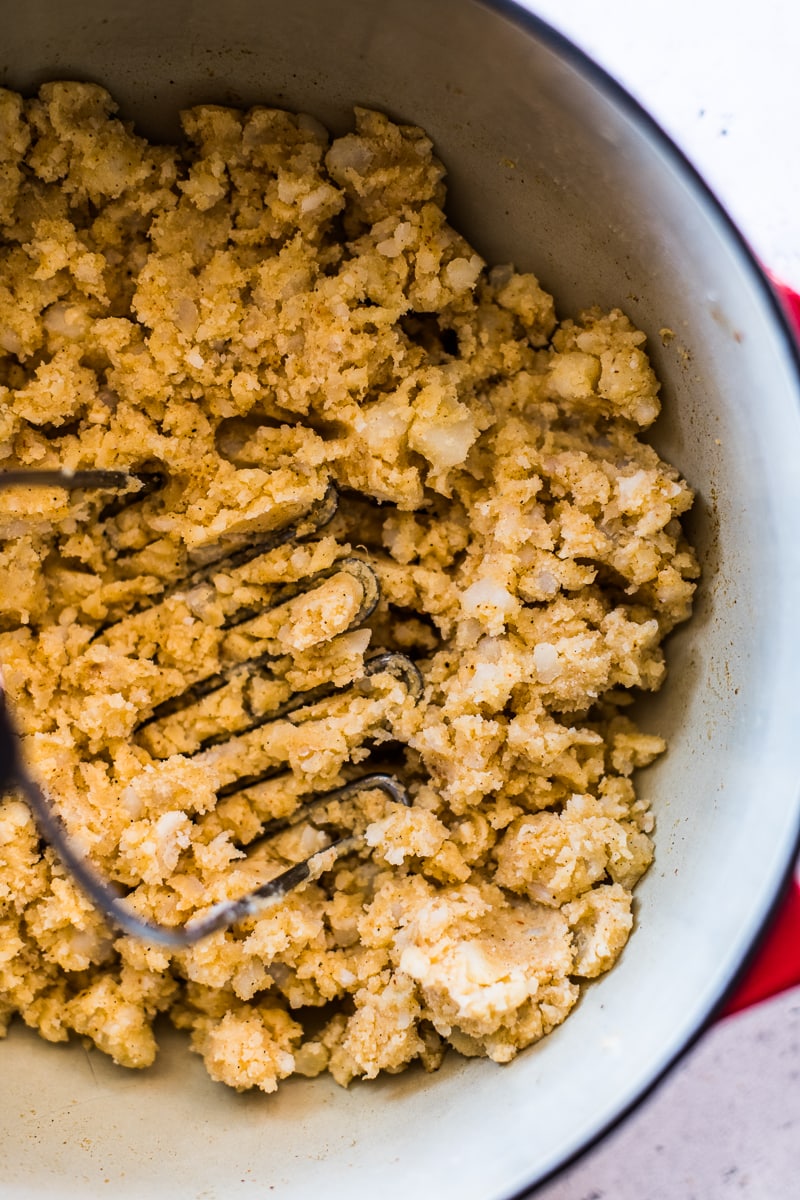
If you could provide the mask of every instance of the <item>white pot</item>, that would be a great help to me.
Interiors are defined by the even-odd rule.
[[[239,1096],[209,1081],[180,1038],[166,1034],[159,1064],[143,1074],[126,1072],[78,1045],[51,1047],[17,1026],[0,1049],[0,1197],[262,1197],[501,1199],[520,1193],[579,1150],[637,1100],[695,1035],[723,995],[763,924],[793,858],[800,822],[795,694],[800,674],[800,413],[797,357],[774,297],[740,237],[693,170],[635,102],[567,42],[513,4],[455,0],[117,0],[31,0],[25,6],[2,2],[2,82],[25,92],[52,78],[92,79],[106,84],[146,135],[175,138],[177,109],[191,102],[270,103],[314,113],[336,131],[347,127],[353,103],[371,105],[426,128],[449,169],[452,218],[488,260],[535,270],[565,314],[586,304],[621,305],[650,336],[649,347],[665,388],[655,442],[700,492],[690,528],[705,569],[694,620],[669,642],[670,679],[663,693],[642,709],[645,724],[670,738],[670,753],[640,780],[657,813],[657,860],[638,889],[638,926],[617,968],[589,989],[566,1024],[506,1067],[451,1055],[435,1076],[415,1070],[343,1091],[326,1079],[284,1083],[276,1097]],[[657,332],[666,325],[677,337],[664,348]]]

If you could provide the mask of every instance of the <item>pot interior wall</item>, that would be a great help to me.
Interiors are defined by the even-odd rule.
[[[342,1092],[326,1081],[292,1082],[275,1097],[236,1096],[210,1083],[177,1037],[166,1032],[163,1059],[144,1076],[122,1072],[93,1051],[46,1046],[17,1028],[0,1051],[4,1088],[0,1125],[7,1146],[0,1195],[37,1196],[55,1184],[63,1197],[108,1194],[182,1197],[266,1194],[340,1197],[428,1195],[478,1200],[507,1196],[555,1166],[632,1101],[684,1044],[720,993],[760,923],[791,855],[798,822],[796,756],[791,756],[791,699],[799,665],[790,592],[798,586],[798,385],[787,344],[760,278],[713,203],[647,121],[530,24],[523,28],[508,10],[464,0],[292,0],[107,4],[102,0],[31,0],[4,20],[0,82],[28,93],[52,78],[92,79],[109,87],[126,115],[151,137],[175,139],[177,109],[191,102],[266,103],[311,112],[337,131],[349,126],[353,104],[373,106],[427,128],[449,170],[452,218],[487,259],[535,270],[565,314],[591,303],[620,306],[648,332],[667,410],[656,429],[656,443],[700,491],[692,529],[705,569],[697,617],[670,642],[671,679],[664,693],[644,709],[646,723],[672,738],[670,754],[639,783],[652,796],[658,820],[657,862],[639,889],[638,929],[615,972],[589,990],[567,1025],[506,1068],[452,1057],[436,1077],[415,1071]],[[658,331],[667,326],[676,336],[663,346]]]

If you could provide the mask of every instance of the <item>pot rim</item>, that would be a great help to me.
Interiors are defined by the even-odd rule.
[[[783,347],[795,379],[796,400],[800,408],[800,344],[779,296],[744,234],[693,162],[646,108],[604,66],[528,7],[531,0],[476,0],[480,6],[493,11],[533,37],[591,83],[655,145],[687,185],[700,206],[706,208],[731,243],[762,302]],[[537,1188],[574,1164],[621,1124],[650,1095],[688,1053],[721,1014],[755,958],[791,884],[800,850],[800,809],[798,805],[794,835],[787,846],[786,858],[776,880],[775,888],[755,932],[750,935],[737,968],[698,1017],[694,1027],[649,1080],[620,1109],[609,1116],[583,1144],[555,1166],[508,1196],[508,1200],[525,1200]]]

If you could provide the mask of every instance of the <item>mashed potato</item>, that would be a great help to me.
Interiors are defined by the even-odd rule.
[[[0,803],[0,1028],[16,1014],[54,1042],[76,1031],[126,1066],[147,1067],[157,1054],[152,1022],[162,1012],[187,1031],[214,1080],[272,1091],[283,1077],[329,1070],[338,1082],[440,1062],[447,1046],[504,1063],[567,1017],[585,982],[612,967],[632,928],[631,891],[652,859],[652,818],[631,777],[665,748],[625,716],[633,693],[663,684],[663,637],[689,614],[697,563],[678,522],[693,500],[689,486],[640,437],[659,412],[658,389],[641,334],[619,310],[557,321],[552,300],[532,275],[486,265],[443,216],[444,173],[424,132],[357,109],[354,132],[333,140],[314,119],[271,109],[194,108],[183,115],[185,146],[151,146],[115,117],[110,96],[92,84],[48,83],[32,101],[0,91],[0,467],[108,467],[141,473],[151,484],[114,505],[107,494],[14,487],[0,495],[0,662],[27,758],[77,841],[143,917],[179,925],[329,843],[332,829],[355,830],[358,846],[282,904],[178,953],[118,935],[87,902],[39,837],[20,797]],[[414,801],[405,809],[375,792],[329,806],[322,832],[304,824],[265,842],[264,822],[375,768],[400,774]],[[205,554],[291,524],[323,500],[333,481],[342,499],[329,525],[181,587]],[[425,681],[419,699],[388,671],[363,682],[366,661],[390,649],[413,657]],[[358,581],[337,565],[349,557],[370,563],[380,582],[380,604],[357,629]],[[333,680],[340,690],[305,711],[250,727],[296,692]],[[166,703],[184,688],[225,670],[227,683],[176,714]],[[283,590],[320,575],[308,596]]]

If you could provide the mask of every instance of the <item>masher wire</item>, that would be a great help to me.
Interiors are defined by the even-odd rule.
[[[321,874],[337,858],[358,846],[360,839],[352,835],[336,840],[241,897],[216,903],[206,913],[180,926],[167,926],[138,915],[110,881],[100,876],[71,838],[51,798],[27,768],[2,688],[0,688],[0,793],[16,787],[25,798],[41,835],[79,886],[108,920],[126,934],[173,949],[185,948],[279,902],[302,883]],[[331,483],[322,498],[293,523],[212,559],[174,585],[165,584],[158,603],[172,592],[206,583],[218,571],[236,569],[275,548],[321,529],[335,514],[339,496]],[[132,503],[141,498],[143,490],[152,491],[139,477],[120,471],[90,470],[22,470],[0,471],[0,490],[14,486],[60,487],[68,490],[133,488]],[[370,791],[380,790],[390,801],[408,806],[412,803],[404,784],[393,775],[375,772],[350,781],[333,790],[311,796],[286,817],[265,821],[260,841],[300,824],[316,806],[353,798]],[[386,673],[401,681],[412,699],[419,698],[423,683],[416,665],[402,653],[386,652],[366,661],[364,679]],[[312,584],[343,566],[359,575],[365,596],[347,629],[359,626],[376,606],[379,596],[378,578],[361,559],[343,560],[304,584]],[[183,693],[156,707],[138,728],[193,703],[226,683],[222,673],[191,684]],[[342,691],[330,683],[297,695],[249,728],[287,716]],[[269,779],[269,772],[238,780],[218,790],[218,798]],[[195,753],[226,739],[221,736],[202,743]],[[240,668],[267,665],[258,659],[236,665]],[[291,595],[304,594],[301,587]]]

